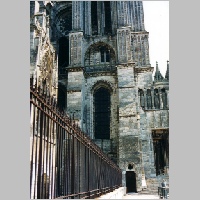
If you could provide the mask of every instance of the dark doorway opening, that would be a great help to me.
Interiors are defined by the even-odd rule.
[[[126,171],[126,181],[127,193],[133,192],[137,192],[136,185],[136,175],[134,171]]]

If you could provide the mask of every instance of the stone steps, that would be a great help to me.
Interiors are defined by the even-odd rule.
[[[157,195],[158,194],[158,190],[144,190],[139,193],[141,194],[156,194]]]
[[[146,180],[147,188],[142,190],[140,193],[141,194],[156,194],[157,196],[158,192],[159,183],[157,179],[158,178],[150,178]]]
[[[161,185],[162,180],[164,179],[168,182],[166,183],[169,183],[169,176],[167,175],[159,175],[161,176],[157,176],[156,178],[150,178],[146,180],[146,182],[147,188],[142,190],[143,191],[139,192],[140,194],[153,195],[158,195],[158,187],[162,186]]]
[[[164,178],[167,182],[168,184],[169,182],[169,176],[167,175],[162,174],[164,175],[160,175],[154,178],[150,178],[146,180],[146,182],[147,188],[142,190],[140,193],[145,194],[157,194],[158,192],[158,187],[161,186],[161,183]]]

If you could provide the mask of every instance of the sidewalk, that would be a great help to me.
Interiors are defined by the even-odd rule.
[[[127,193],[126,195],[121,198],[124,199],[159,199],[159,196],[157,195],[151,195],[145,194],[131,193]]]

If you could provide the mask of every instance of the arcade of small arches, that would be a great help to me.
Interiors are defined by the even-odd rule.
[[[140,89],[139,88],[138,93],[140,100],[140,105],[143,109],[147,110],[156,109],[168,109],[169,106],[168,101],[168,90],[165,88],[153,88],[149,89]]]

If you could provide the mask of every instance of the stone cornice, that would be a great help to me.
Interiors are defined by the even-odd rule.
[[[154,85],[159,85],[166,84],[164,85],[169,84],[169,81],[165,79],[164,80],[154,81]]]
[[[128,115],[119,115],[119,118],[123,118],[136,117],[136,114],[132,114]]]
[[[72,94],[74,92],[81,92],[81,90],[79,89],[76,89],[72,90],[67,90],[67,94],[71,94],[70,93]]]
[[[159,130],[168,130],[170,128],[168,127],[158,127],[156,128],[151,128],[151,130],[156,130],[154,131]]]
[[[137,35],[142,34],[149,34],[149,32],[145,31],[141,31],[135,32],[131,30],[131,34],[139,34]]]
[[[122,87],[118,87],[118,89],[131,89],[135,87],[136,86],[126,86]]]
[[[169,110],[169,108],[165,108],[159,109],[161,108],[155,109],[157,108],[151,109],[146,109],[148,108],[144,109],[142,109],[146,112],[159,111]]]
[[[108,72],[110,71],[106,72],[107,71],[103,72],[89,72],[91,73],[84,72],[84,76],[87,77],[91,77],[104,76],[112,76],[116,75],[116,72]]]
[[[131,67],[135,67],[135,62],[128,62],[130,63],[125,63],[117,64],[116,67],[120,69],[125,68]]]
[[[136,73],[150,72],[153,72],[154,71],[154,67],[149,67],[151,66],[147,67],[136,67],[134,68]]]
[[[83,71],[84,67],[80,66],[71,66],[64,68],[69,72],[76,72]]]

